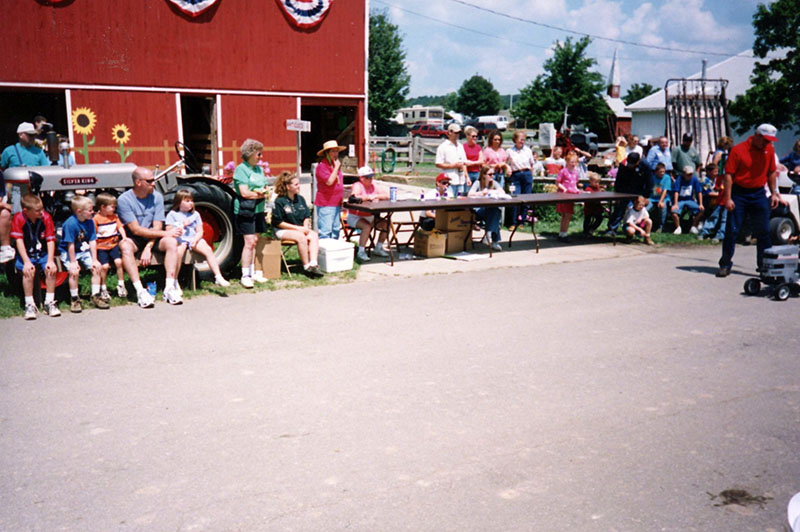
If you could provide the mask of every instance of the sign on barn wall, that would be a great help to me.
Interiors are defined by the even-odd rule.
[[[331,7],[333,0],[276,0],[278,4],[284,12],[290,22],[299,28],[304,29],[309,29],[318,25],[323,19]]]

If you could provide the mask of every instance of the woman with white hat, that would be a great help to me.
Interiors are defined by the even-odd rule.
[[[322,149],[317,152],[317,156],[322,158],[316,169],[316,177],[317,189],[314,201],[317,217],[317,227],[320,239],[330,238],[338,239],[341,226],[341,206],[343,198],[344,180],[338,153],[347,148],[338,145],[337,141],[331,140],[324,143]]]
[[[350,198],[357,198],[362,202],[389,200],[390,196],[387,189],[373,183],[374,171],[368,166],[364,166],[358,169],[359,181],[353,185]],[[374,216],[368,213],[358,211],[354,206],[348,208],[349,213],[347,219],[348,225],[361,230],[356,258],[362,263],[370,260],[365,250],[366,244],[373,228],[376,224]],[[383,257],[390,256],[383,246],[387,238],[387,225],[385,220],[377,221],[379,232],[378,240],[372,254]]]

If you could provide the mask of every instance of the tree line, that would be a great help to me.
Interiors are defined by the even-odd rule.
[[[779,128],[793,127],[800,131],[800,15],[800,0],[778,0],[769,5],[759,4],[753,18],[756,38],[753,49],[756,56],[763,59],[772,51],[781,50],[786,52],[784,57],[757,65],[750,79],[752,86],[745,94],[737,97],[729,109],[735,117],[733,126],[741,133],[768,119]],[[464,81],[458,91],[439,96],[424,96],[407,100],[410,81],[405,65],[405,53],[398,27],[390,22],[386,11],[372,11],[370,16],[369,67],[369,118],[379,130],[383,129],[399,108],[412,104],[437,105],[469,116],[494,115],[510,106],[511,95],[501,96],[489,80],[477,74]],[[524,123],[561,122],[567,105],[571,123],[580,123],[596,131],[604,130],[606,116],[610,112],[603,98],[607,88],[602,75],[594,70],[598,62],[585,54],[592,39],[567,37],[564,41],[556,41],[552,56],[543,63],[543,71],[515,96],[511,116]],[[628,105],[657,91],[651,84],[634,82],[622,99]]]

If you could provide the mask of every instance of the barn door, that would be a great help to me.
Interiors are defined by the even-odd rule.
[[[203,168],[203,173],[214,175],[218,173],[216,106],[215,97],[207,96],[181,95],[181,109],[184,143],[195,156]]]

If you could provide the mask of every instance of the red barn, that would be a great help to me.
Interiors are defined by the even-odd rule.
[[[78,163],[128,160],[144,166],[167,165],[175,161],[174,140],[183,141],[216,174],[228,161],[240,162],[239,147],[246,138],[260,139],[273,172],[296,169],[296,133],[286,130],[286,120],[300,118],[311,122],[311,132],[302,134],[302,168],[307,172],[324,140],[337,139],[341,145],[353,145],[358,160],[364,162],[368,12],[364,0],[249,0],[184,0],[184,4],[211,5],[199,15],[186,14],[175,0],[19,0],[5,13],[3,26],[8,29],[0,49],[0,142],[4,147],[16,141],[16,125],[43,113],[60,134],[69,134]],[[314,27],[301,27],[282,5],[328,9]]]

